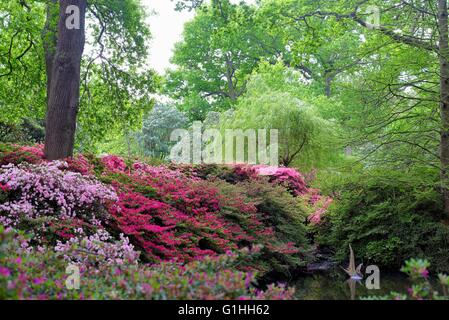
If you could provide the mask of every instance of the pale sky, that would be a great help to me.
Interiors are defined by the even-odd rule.
[[[150,67],[161,73],[171,66],[169,61],[172,56],[172,52],[175,43],[181,41],[184,23],[188,21],[194,17],[194,13],[186,11],[180,12],[175,11],[175,2],[168,0],[141,0],[144,5],[150,10],[157,12],[147,18],[153,38],[151,43],[150,54]],[[256,0],[246,0],[247,3],[254,3]],[[234,0],[230,2],[238,3],[241,0]]]
[[[170,65],[169,61],[172,55],[172,50],[175,43],[181,40],[184,23],[193,18],[194,14],[195,13],[186,11],[180,12],[175,11],[175,2],[168,0],[142,0],[142,3],[151,10],[157,11],[155,12],[157,13],[147,18],[152,35],[152,39],[150,51],[150,60],[149,62],[151,67],[161,73],[163,73]]]

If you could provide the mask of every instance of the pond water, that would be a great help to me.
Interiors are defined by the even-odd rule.
[[[381,273],[379,290],[368,290],[365,285],[365,279],[358,282],[352,280],[348,280],[347,276],[342,272],[335,271],[335,272],[316,274],[308,276],[304,276],[298,279],[292,284],[296,289],[296,298],[300,300],[357,300],[363,297],[374,296],[383,296],[388,294],[393,291],[401,293],[405,293],[410,286],[410,282],[405,275],[398,273]]]

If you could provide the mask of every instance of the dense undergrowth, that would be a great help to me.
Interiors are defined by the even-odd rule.
[[[362,173],[356,173],[346,180],[334,184],[333,189],[327,190],[332,192],[336,199],[336,205],[332,205],[320,224],[316,229],[318,242],[322,245],[332,246],[336,251],[336,259],[341,262],[347,259],[347,250],[348,244],[352,245],[358,259],[364,260],[365,265],[375,264],[385,269],[398,270],[405,261],[413,257],[429,260],[432,266],[432,271],[443,272],[449,272],[449,226],[444,223],[444,219],[441,196],[437,187],[432,181],[432,174],[428,172],[404,175],[399,172],[389,171],[376,172],[367,170]]]
[[[0,222],[7,231],[3,236],[2,275],[6,288],[1,294],[7,297],[38,298],[68,297],[56,283],[58,294],[53,291],[56,281],[62,282],[63,274],[61,268],[69,262],[81,265],[85,268],[85,280],[106,277],[100,281],[105,291],[116,290],[115,280],[106,276],[112,267],[124,269],[131,282],[122,284],[129,289],[126,294],[118,292],[118,299],[133,296],[144,298],[230,298],[245,297],[245,293],[253,297],[264,295],[249,290],[257,276],[270,271],[285,273],[308,262],[309,246],[306,239],[306,225],[320,220],[322,214],[330,203],[330,199],[320,196],[317,190],[308,188],[302,175],[292,169],[279,168],[235,166],[231,167],[219,166],[151,166],[141,162],[124,160],[116,156],[96,157],[79,155],[65,161],[48,162],[44,160],[41,146],[23,147],[7,145],[2,147],[0,158]],[[165,275],[167,285],[177,276],[185,287],[195,280],[188,277],[204,269],[209,268],[202,280],[210,287],[218,286],[210,292],[205,292],[200,284],[194,293],[164,291],[160,292],[149,283],[141,283],[152,292],[134,292],[128,287],[135,287],[132,282],[148,272],[154,275],[161,273]],[[245,249],[248,254],[241,254],[234,268],[220,262],[220,258]],[[27,241],[15,240],[11,243],[7,241],[14,229],[29,234]],[[106,293],[96,294],[86,284],[86,291],[82,291],[85,298],[109,298]],[[287,297],[291,292],[273,286],[267,295]],[[34,277],[39,284],[26,286],[24,277]],[[11,256],[28,263],[11,264]],[[170,272],[160,271],[161,266],[168,266]],[[48,290],[42,289],[41,283],[48,284]],[[224,275],[216,270],[227,269]],[[50,267],[41,269],[43,263]]]

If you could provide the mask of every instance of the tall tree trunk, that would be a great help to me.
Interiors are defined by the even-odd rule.
[[[62,159],[73,155],[74,142],[76,126],[76,119],[79,107],[80,85],[80,72],[81,60],[84,49],[85,41],[85,16],[87,5],[87,0],[60,0],[58,31],[58,38],[55,56],[52,65],[50,90],[48,98],[48,106],[46,122],[45,155],[50,160]],[[79,26],[75,28],[68,28],[68,19],[77,14],[76,12],[67,12],[67,6],[74,6],[79,9]]]
[[[440,84],[440,96],[441,128],[440,154],[441,168],[442,191],[444,203],[444,207],[447,220],[449,220],[449,50],[448,27],[448,9],[447,0],[438,0],[438,13],[439,43]]]
[[[234,101],[237,99],[237,95],[233,80],[234,69],[233,64],[228,54],[226,54],[226,77],[228,88],[228,95],[231,100]]]
[[[45,55],[46,70],[47,82],[47,109],[48,107],[49,97],[51,85],[51,80],[53,63],[56,51],[57,41],[57,31],[59,11],[58,4],[57,0],[47,0],[46,15],[46,21],[42,36]]]
[[[325,78],[325,93],[326,97],[330,98],[332,94],[332,83],[334,76],[330,74],[326,73]]]

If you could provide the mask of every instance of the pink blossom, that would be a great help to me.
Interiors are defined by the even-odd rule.
[[[5,277],[9,277],[11,274],[10,270],[8,268],[1,266],[0,267],[0,276]]]

